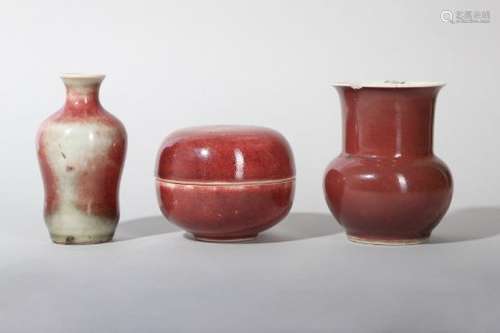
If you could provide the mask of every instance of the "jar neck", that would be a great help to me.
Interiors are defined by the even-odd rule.
[[[366,88],[356,89],[349,87],[338,87],[342,102],[344,153],[367,156],[393,158],[433,155],[433,123],[435,100],[440,87],[409,88]]]

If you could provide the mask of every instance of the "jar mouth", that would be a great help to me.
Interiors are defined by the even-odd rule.
[[[446,84],[444,82],[426,81],[406,81],[388,80],[383,81],[371,81],[349,82],[337,82],[333,84],[333,87],[349,87],[353,89],[370,88],[423,88],[442,87]]]

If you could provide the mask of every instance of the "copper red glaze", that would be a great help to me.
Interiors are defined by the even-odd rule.
[[[64,107],[43,122],[37,136],[37,149],[45,190],[45,203],[44,216],[52,238],[57,243],[93,243],[111,240],[119,217],[118,195],[120,179],[126,151],[126,132],[121,122],[103,108],[99,102],[98,94],[101,77],[85,77],[83,83],[77,78],[68,79],[63,76],[67,89],[66,101]]]
[[[341,97],[344,135],[344,146],[341,155],[331,162],[326,171],[324,187],[327,202],[332,213],[344,227],[350,239],[369,243],[398,244],[418,243],[428,238],[433,228],[437,225],[448,209],[452,196],[452,177],[446,165],[433,154],[433,119],[436,96],[441,86],[433,85],[421,87],[364,87],[336,86]]]
[[[276,131],[261,127],[239,126],[208,126],[183,129],[174,132],[165,139],[162,145],[157,166],[157,177],[164,179],[172,179],[180,181],[248,181],[282,179],[293,177],[295,173],[292,153],[286,139]]]
[[[234,126],[209,126],[181,130],[173,133],[167,137],[160,149],[157,162],[157,177],[156,184],[160,207],[164,215],[170,220],[194,235],[198,239],[216,241],[234,241],[256,237],[258,233],[273,226],[286,216],[292,206],[294,191],[294,180],[295,172],[292,152],[286,140],[274,130],[258,127]]]

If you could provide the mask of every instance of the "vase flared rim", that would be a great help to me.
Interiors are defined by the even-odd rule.
[[[67,78],[68,79],[101,79],[101,80],[105,78],[105,75],[103,74],[91,73],[63,73],[59,76],[63,79]]]
[[[333,87],[349,87],[354,89],[369,88],[424,88],[441,87],[445,85],[445,82],[423,81],[391,81],[371,81],[349,82],[337,82],[333,84]]]
[[[64,73],[60,75],[60,76],[66,86],[78,88],[79,87],[94,87],[99,86],[106,76],[102,74],[73,73]]]

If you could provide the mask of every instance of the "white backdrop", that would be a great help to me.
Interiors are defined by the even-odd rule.
[[[341,151],[340,102],[330,83],[345,80],[440,80],[448,84],[439,94],[435,123],[435,151],[451,168],[456,183],[452,208],[500,205],[498,167],[500,160],[498,152],[500,113],[498,102],[500,67],[499,24],[495,14],[500,13],[500,5],[494,1],[366,1],[126,1],[19,1],[2,0],[0,5],[1,75],[0,85],[1,163],[2,229],[8,230],[9,226],[46,229],[42,222],[43,190],[35,153],[35,133],[41,121],[63,105],[64,88],[58,76],[62,72],[101,72],[107,75],[101,90],[102,104],[125,123],[129,137],[129,147],[121,190],[122,221],[140,217],[159,214],[153,182],[156,153],[162,139],[175,128],[208,124],[253,124],[275,128],[288,138],[295,154],[298,180],[294,211],[328,212],[321,192],[324,167]],[[488,9],[492,15],[490,24],[446,24],[439,19],[442,9]]]

